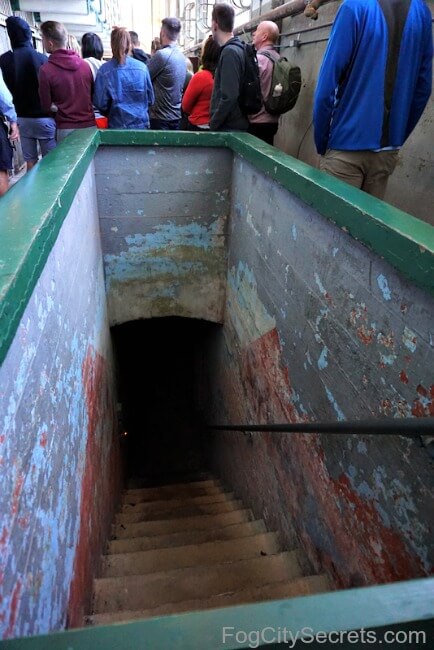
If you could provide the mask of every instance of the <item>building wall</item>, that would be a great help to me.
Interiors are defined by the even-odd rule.
[[[0,372],[1,397],[0,412],[0,636],[4,638],[44,633],[71,625],[81,625],[83,612],[88,610],[94,572],[98,567],[101,551],[107,537],[119,488],[120,473],[115,404],[113,363],[106,307],[93,166],[86,173],[25,311]]]
[[[214,322],[222,322],[225,290],[226,238],[226,224],[230,206],[229,193],[232,163],[232,152],[223,149],[151,148],[132,147],[100,148],[96,156],[96,180],[110,324],[114,325],[136,319],[163,316],[180,316],[205,319]]]
[[[434,415],[433,298],[404,279],[388,263],[238,156],[234,164],[232,212],[230,222],[227,291],[224,326],[211,343],[208,386],[212,407],[207,421],[218,423],[278,423]],[[433,571],[432,513],[434,509],[432,462],[417,440],[396,436],[295,435],[216,433],[210,458],[218,475],[264,519],[271,530],[278,529],[288,549],[300,540],[315,571],[325,569],[338,587],[385,582],[425,575]]]

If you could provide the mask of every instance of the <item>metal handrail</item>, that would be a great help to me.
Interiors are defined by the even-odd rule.
[[[261,432],[280,433],[309,433],[369,435],[403,435],[411,437],[417,437],[423,435],[434,435],[434,417],[425,418],[396,418],[330,422],[303,422],[279,424],[247,424],[209,425],[208,429],[223,431]]]

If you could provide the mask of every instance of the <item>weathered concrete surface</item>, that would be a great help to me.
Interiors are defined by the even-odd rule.
[[[302,73],[302,89],[295,108],[280,118],[279,130],[275,140],[276,146],[295,157],[317,167],[319,159],[314,146],[312,120],[313,98],[319,71],[333,20],[341,3],[337,1],[328,3],[320,7],[318,20],[309,20],[302,14],[283,20],[281,30],[283,35],[280,52],[294,64],[300,66]],[[432,208],[434,197],[433,121],[434,103],[431,99],[419,123],[399,154],[398,165],[389,181],[385,200],[395,206],[434,225],[434,214]],[[302,44],[300,48],[288,47],[289,40],[299,39]],[[434,16],[433,3],[429,3]]]
[[[119,484],[119,462],[116,430],[113,370],[106,307],[93,166],[85,176],[45,267],[28,304],[8,354],[0,370],[1,401],[0,411],[0,634],[2,638],[43,633],[79,623],[91,593],[91,583],[110,524]]]
[[[135,319],[165,316],[179,316],[205,319],[214,322],[222,322],[225,290],[226,244],[226,223],[229,209],[232,157],[231,151],[217,149],[167,148],[162,149],[133,147],[100,148],[96,157],[97,188],[110,324],[114,325]]]
[[[403,279],[392,267],[240,158],[235,160],[233,206],[230,224],[228,285],[224,327],[212,343],[209,384],[213,397],[212,423],[275,423],[291,421],[319,421],[434,414],[434,344],[433,319],[434,299]],[[290,549],[301,538],[316,571],[322,565],[339,587],[384,582],[429,574],[433,569],[434,552],[433,537],[434,490],[431,462],[425,450],[404,437],[318,436],[218,433],[211,452],[217,475],[224,477],[237,496],[253,506],[254,513],[265,518],[269,529],[279,529]]]

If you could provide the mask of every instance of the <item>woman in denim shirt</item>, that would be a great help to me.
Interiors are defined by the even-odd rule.
[[[107,116],[109,128],[126,129],[149,129],[148,107],[154,103],[154,94],[151,79],[146,65],[128,56],[131,46],[130,34],[126,29],[115,27],[111,35],[111,45],[113,58],[101,66],[96,76],[93,102],[95,106],[102,114]]]

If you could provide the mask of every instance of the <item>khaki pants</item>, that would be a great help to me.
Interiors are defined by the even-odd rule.
[[[330,149],[320,160],[320,169],[378,198],[383,199],[386,189],[388,179],[390,175],[394,170],[397,163],[398,155],[398,150],[377,152],[369,151],[350,151],[334,150]]]

